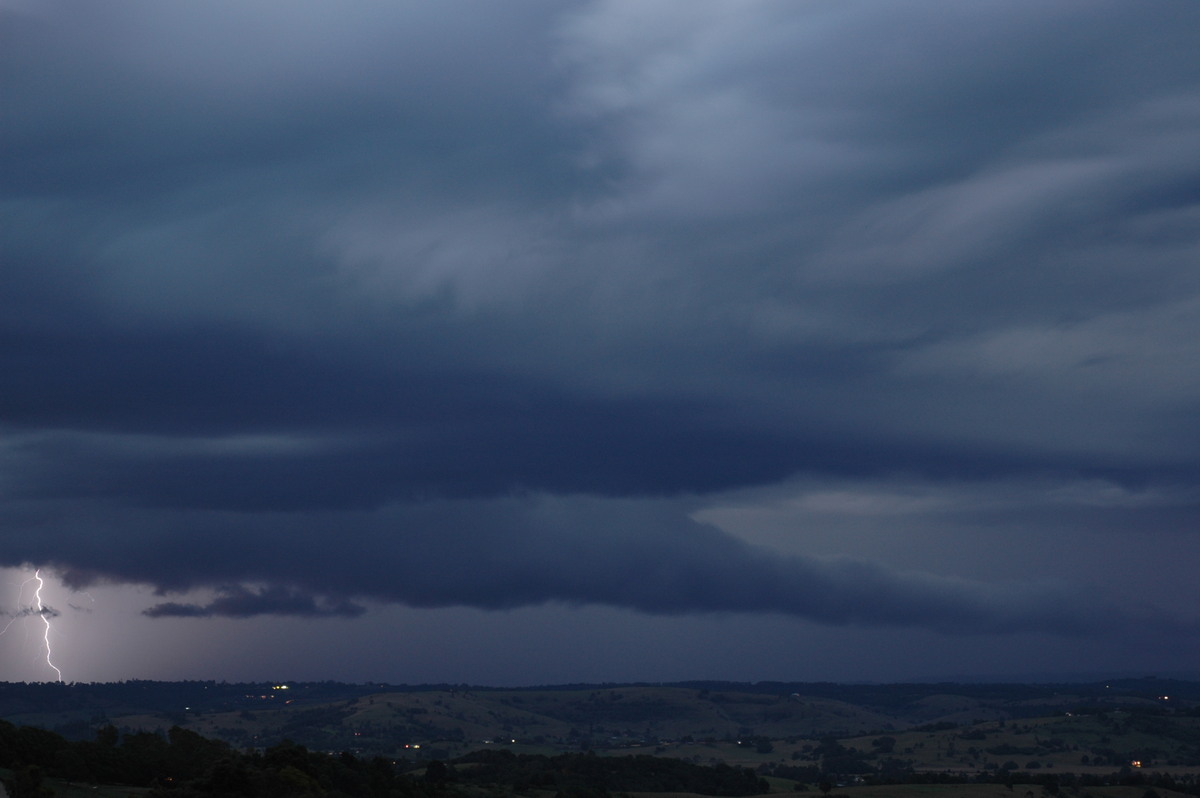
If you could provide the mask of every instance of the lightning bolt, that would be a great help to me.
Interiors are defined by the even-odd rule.
[[[44,581],[40,576],[40,569],[36,569],[34,579],[39,583],[35,591],[35,610],[42,618],[44,625],[44,640],[46,652],[46,662],[56,673],[58,677],[58,682],[62,682],[62,672],[52,661],[52,657],[50,637],[51,628],[50,617],[51,610],[42,604],[41,593]]]
[[[43,637],[46,664],[56,673],[58,682],[62,682],[62,671],[53,663],[51,644],[51,618],[59,615],[57,611],[43,603],[41,593],[45,581],[40,575],[40,569],[36,569],[33,576],[21,583],[18,593],[18,609],[10,617],[0,630],[0,636],[3,636],[18,619],[35,615],[41,617],[44,626]],[[37,585],[34,591],[34,605],[20,607],[20,597],[24,592],[25,586],[35,581]]]

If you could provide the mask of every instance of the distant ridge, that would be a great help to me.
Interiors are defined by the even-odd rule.
[[[911,683],[933,683],[980,684],[985,683],[1008,684],[1088,684],[1109,681],[1151,681],[1155,680],[1170,681],[1200,681],[1200,670],[1194,671],[1161,672],[1147,675],[1144,671],[1104,672],[1030,672],[1022,674],[994,674],[990,675],[966,674],[930,676],[912,680]]]

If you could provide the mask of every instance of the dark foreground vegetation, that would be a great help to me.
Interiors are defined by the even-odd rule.
[[[121,785],[148,788],[148,796],[179,798],[195,796],[339,796],[373,798],[436,796],[458,793],[463,787],[484,795],[547,790],[561,796],[600,796],[613,792],[687,792],[716,796],[744,796],[768,792],[768,784],[748,769],[721,765],[710,767],[650,756],[602,757],[592,753],[546,755],[517,755],[505,750],[481,751],[449,763],[433,760],[414,772],[403,772],[413,764],[376,757],[364,759],[345,751],[337,755],[315,752],[288,741],[259,752],[238,752],[226,744],[174,726],[164,735],[145,731],[121,736],[113,726],[102,728],[94,741],[70,741],[52,732],[0,722],[0,765],[11,773],[7,786],[11,798],[29,798],[54,794],[45,784],[48,778],[70,783]]]

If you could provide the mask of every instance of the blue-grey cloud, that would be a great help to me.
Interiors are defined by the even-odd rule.
[[[26,607],[22,607],[10,613],[4,613],[8,618],[13,619],[36,616],[50,618],[61,616],[61,611],[47,605],[42,605],[37,607],[30,606]]]
[[[462,606],[501,611],[551,603],[612,606],[655,614],[772,613],[836,626],[921,628],[957,635],[1039,632],[1070,635],[1186,632],[1196,621],[1145,602],[1117,602],[1081,589],[1066,579],[983,581],[887,567],[864,558],[798,556],[746,543],[709,524],[691,520],[687,502],[542,496],[500,499],[415,502],[372,511],[272,513],[108,510],[81,523],[70,508],[62,509],[53,539],[31,539],[13,549],[9,556],[54,566],[77,589],[101,579],[148,583],[167,593],[217,584],[220,596],[205,603],[167,601],[146,610],[151,617],[247,617],[258,615],[354,616],[365,600],[430,608]]]
[[[365,613],[365,608],[348,601],[331,602],[323,601],[294,589],[288,589],[276,586],[254,590],[239,586],[220,588],[218,596],[205,604],[174,602],[161,602],[144,610],[143,614],[154,618],[171,617],[221,617],[244,618],[262,615],[313,617],[356,617]]]
[[[1114,617],[1122,627],[1186,628],[1191,610],[1118,609],[1118,600],[1077,598],[1087,573],[1041,583],[958,579],[849,550],[842,561],[757,547],[687,515],[712,495],[801,479],[975,481],[982,491],[1023,479],[1099,480],[1123,490],[1189,495],[1200,482],[1200,287],[1195,266],[1200,237],[1200,65],[1193,53],[1200,6],[1012,2],[884,4],[529,2],[495,9],[370,2],[339,10],[303,2],[282,14],[268,3],[171,4],[124,0],[97,6],[68,1],[0,10],[0,89],[7,101],[0,137],[0,474],[3,563],[53,563],[78,584],[108,579],[179,589],[239,585],[212,604],[159,603],[155,615],[336,614],[368,601],[506,608],[553,602],[614,605],[652,613],[773,612],[834,624],[921,626],[946,631],[1099,631]],[[1170,513],[1130,507],[1090,521],[1098,530],[1185,535],[1196,504],[1182,501]],[[1031,507],[1022,519],[1053,536],[1057,510]],[[963,529],[987,529],[986,509],[956,516]]]

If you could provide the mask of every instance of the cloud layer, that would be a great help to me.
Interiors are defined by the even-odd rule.
[[[1191,544],[1200,476],[1200,71],[1192,39],[1200,14],[1195,4],[914,3],[519,3],[501,8],[366,2],[353,6],[115,2],[99,7],[69,1],[0,8],[0,84],[7,103],[0,139],[0,374],[0,563],[53,565],[75,587],[109,580],[216,594],[152,605],[151,616],[358,616],[368,602],[488,608],[601,604],[655,614],[770,613],[828,624],[976,634],[1194,630],[1197,606],[1149,597],[1133,606],[1094,572],[978,573],[932,549],[915,564],[865,542],[958,525],[963,553],[1003,549],[990,504],[1012,484],[1095,485],[1154,500],[1093,515],[1079,503],[1004,509],[1003,522],[1118,553],[1150,533],[1166,556]],[[943,496],[969,485],[979,504],[954,516],[808,512],[769,545],[753,529],[699,519],[737,491],[779,492],[799,478],[864,491],[901,478]],[[833,553],[804,542],[853,525],[859,542]],[[1183,583],[1171,561],[1162,578]]]

